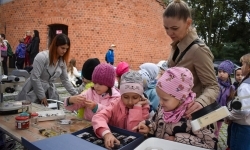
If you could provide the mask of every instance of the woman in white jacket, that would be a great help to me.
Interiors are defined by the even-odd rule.
[[[75,86],[76,86],[77,77],[80,77],[80,74],[77,70],[75,66],[76,66],[76,61],[74,58],[70,60],[67,70],[68,74],[69,81]]]

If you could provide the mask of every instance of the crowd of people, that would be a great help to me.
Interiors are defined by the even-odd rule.
[[[234,69],[234,65],[230,60],[226,60],[221,63],[218,68],[218,73],[216,77],[213,65],[213,55],[208,46],[199,38],[195,29],[192,25],[192,20],[190,8],[183,0],[174,0],[167,7],[163,15],[163,24],[167,34],[173,40],[170,56],[165,61],[161,61],[157,64],[150,62],[141,64],[138,69],[132,70],[127,62],[121,61],[114,68],[114,50],[116,47],[113,43],[105,56],[106,63],[102,63],[98,58],[90,58],[84,62],[81,73],[76,70],[76,59],[71,59],[67,66],[71,44],[70,39],[64,34],[59,34],[53,40],[49,50],[38,53],[39,41],[39,32],[35,30],[32,39],[28,31],[25,38],[19,40],[20,44],[17,48],[16,53],[18,60],[17,64],[18,68],[22,68],[23,61],[28,66],[34,66],[30,76],[17,96],[16,100],[29,99],[47,106],[48,104],[47,99],[60,99],[53,82],[59,77],[67,91],[72,95],[64,100],[65,109],[72,111],[74,110],[78,111],[78,117],[91,121],[95,132],[97,136],[104,139],[106,148],[111,149],[116,144],[120,144],[119,140],[114,137],[109,128],[108,124],[131,131],[141,133],[148,137],[155,137],[208,149],[217,149],[217,145],[221,126],[223,122],[228,124],[228,138],[227,142],[228,146],[227,150],[243,150],[250,149],[250,122],[249,111],[230,110],[230,116],[207,126],[197,131],[193,131],[191,124],[192,118],[191,114],[215,102],[222,106],[230,107],[230,102],[237,96],[241,97],[250,95],[250,54],[245,54],[240,60],[243,67]],[[3,40],[0,40],[1,51],[6,51]],[[242,100],[243,105],[250,104],[248,98]],[[235,83],[231,82],[231,75],[234,71]],[[82,81],[78,83],[80,77]]]

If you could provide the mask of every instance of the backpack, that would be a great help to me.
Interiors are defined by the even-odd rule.
[[[12,48],[11,47],[9,43],[7,41],[7,56],[11,57],[13,54]]]

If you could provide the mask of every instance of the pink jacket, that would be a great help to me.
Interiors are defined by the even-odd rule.
[[[114,88],[112,88],[112,96],[109,96],[109,94],[104,95],[106,96],[99,95],[91,88],[85,92],[80,95],[85,95],[85,96],[87,100],[91,100],[97,103],[98,104],[98,108],[96,112],[96,113],[110,105],[111,102],[114,102],[119,100],[120,98],[120,93]],[[90,121],[95,113],[90,109],[85,107],[84,104],[74,104],[67,106],[67,100],[64,101],[65,109],[72,111],[74,110],[78,110],[80,108],[85,108],[84,114],[84,117],[85,119]]]
[[[92,119],[92,124],[95,132],[98,137],[102,137],[103,135],[104,134],[110,132],[110,130],[108,126],[108,124],[116,127],[132,131],[132,128],[136,126],[141,121],[149,118],[149,105],[144,105],[143,107],[138,105],[134,105],[133,109],[129,109],[123,104],[122,100],[118,100],[120,101],[112,102],[110,106],[94,115]]]

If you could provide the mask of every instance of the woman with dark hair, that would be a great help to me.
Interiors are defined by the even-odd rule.
[[[37,54],[34,60],[33,67],[30,77],[26,81],[22,89],[17,96],[16,100],[29,100],[33,102],[39,102],[47,106],[47,99],[52,99],[59,100],[59,96],[56,90],[56,88],[53,82],[59,77],[60,77],[62,84],[71,95],[75,95],[78,94],[77,90],[73,86],[68,79],[66,62],[68,62],[69,55],[70,51],[70,40],[67,35],[63,34],[58,34],[53,40],[49,48],[49,51],[43,51]]]
[[[34,60],[34,59],[39,52],[39,45],[40,43],[39,32],[36,30],[33,31],[33,36],[29,50],[28,49],[30,56],[30,65],[32,65]]]

